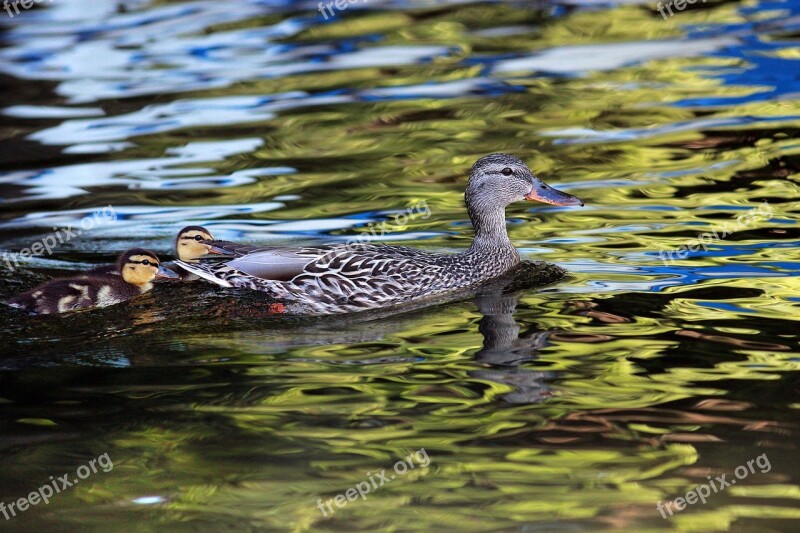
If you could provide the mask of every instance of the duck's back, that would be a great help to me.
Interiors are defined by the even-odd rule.
[[[231,285],[270,292],[276,297],[305,304],[319,312],[347,312],[399,304],[464,288],[484,280],[487,276],[473,262],[468,254],[433,253],[409,247],[378,244],[358,244],[354,245],[334,245],[299,248],[287,251],[261,251],[227,263],[231,276],[227,278]],[[274,276],[276,266],[281,260],[282,276]],[[269,264],[270,271],[265,270],[264,264]],[[243,272],[248,276],[239,276]]]

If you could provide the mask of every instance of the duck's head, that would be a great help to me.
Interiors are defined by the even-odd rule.
[[[134,285],[140,286],[148,284],[156,277],[175,278],[180,278],[176,273],[160,265],[160,262],[156,254],[150,251],[138,248],[134,248],[127,251],[120,256],[118,264],[119,270],[123,280]]]
[[[215,239],[208,230],[200,226],[188,226],[179,231],[175,244],[176,254],[180,260],[187,262],[197,262],[198,259],[210,253],[212,246],[203,241],[212,241]]]
[[[494,153],[481,158],[473,166],[471,170],[465,197],[468,207],[486,211],[490,204],[500,204],[504,207],[514,202],[525,200],[537,200],[545,203],[562,206],[584,205],[582,201],[576,197],[553,188],[537,178],[524,162],[513,156],[502,153]]]

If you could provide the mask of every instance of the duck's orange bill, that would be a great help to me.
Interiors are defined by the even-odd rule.
[[[561,206],[584,205],[583,201],[576,197],[567,193],[558,190],[537,180],[532,183],[531,191],[525,197],[526,200],[537,200],[549,204]]]

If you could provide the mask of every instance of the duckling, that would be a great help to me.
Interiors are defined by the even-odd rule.
[[[200,226],[187,226],[179,232],[175,242],[175,252],[179,260],[190,264],[197,263],[199,259],[212,252],[212,243],[215,239],[208,230]],[[182,281],[192,281],[200,279],[197,275],[186,270],[174,263],[170,263],[170,268],[174,268],[178,271]]]
[[[118,262],[116,275],[102,274],[53,280],[21,294],[7,302],[10,306],[39,314],[63,313],[71,310],[108,306],[123,302],[152,289],[152,280],[157,277],[178,278],[177,274],[161,265],[156,253],[136,247],[127,251],[121,255]]]
[[[206,228],[199,226],[187,226],[178,232],[174,245],[175,253],[180,260],[189,263],[197,263],[199,258],[211,253],[212,245],[202,241],[215,241],[213,236]],[[118,265],[115,264],[98,267],[86,272],[83,276],[105,275],[119,275]],[[169,262],[164,266],[178,270],[181,280],[188,281],[199,279],[198,276],[176,266]]]
[[[208,230],[201,226],[187,226],[179,232],[175,242],[175,251],[179,260],[191,263],[197,263],[199,259],[210,253],[211,253],[212,245],[203,241],[214,241],[214,238]]]

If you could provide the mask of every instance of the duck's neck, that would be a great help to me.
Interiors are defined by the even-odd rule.
[[[475,205],[468,201],[467,205],[468,211],[475,233],[473,242],[468,252],[474,254],[491,256],[496,260],[505,260],[513,265],[519,263],[519,255],[510,240],[506,228],[505,207],[494,204]]]

